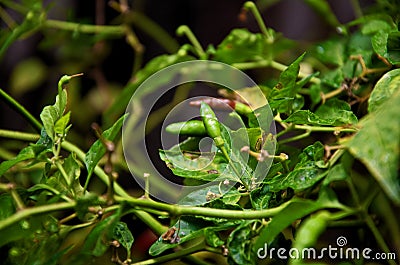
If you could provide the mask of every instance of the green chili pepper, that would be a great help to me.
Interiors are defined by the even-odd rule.
[[[219,123],[216,117],[214,112],[209,105],[203,102],[201,104],[200,110],[200,114],[202,118],[206,131],[211,138],[213,138],[217,147],[220,147],[224,145],[224,141],[221,136],[220,124]]]
[[[236,102],[235,107],[235,111],[236,111],[240,114],[244,115],[248,115],[248,114],[252,113],[252,109],[247,105],[240,102]]]
[[[206,136],[207,134],[205,127],[202,121],[198,120],[192,120],[184,122],[179,122],[168,125],[165,129],[168,133],[175,134],[187,135],[192,136]]]
[[[330,213],[327,211],[321,211],[312,215],[308,218],[302,223],[297,231],[296,235],[296,239],[294,247],[298,249],[302,249],[305,247],[315,246],[316,243],[319,237],[325,230],[327,226],[330,219]]]
[[[220,98],[206,98],[204,99],[192,101],[190,103],[191,106],[200,106],[202,102],[208,104],[211,108],[216,109],[229,110],[233,109],[238,113],[242,115],[247,115],[251,113],[252,109],[247,105],[238,101],[230,99]]]

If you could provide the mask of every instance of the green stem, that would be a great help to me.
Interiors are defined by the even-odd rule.
[[[13,153],[9,151],[8,150],[1,147],[0,148],[0,159],[3,160],[10,160],[14,158],[16,156],[15,153]]]
[[[254,2],[250,1],[246,1],[243,7],[243,8],[251,11],[257,23],[260,28],[261,32],[266,36],[268,43],[273,43],[274,41],[274,37],[267,28],[261,15]]]
[[[146,265],[163,263],[169,261],[178,259],[197,252],[202,251],[205,247],[204,243],[202,243],[191,247],[185,248],[181,250],[171,254],[169,254],[155,258],[144,261],[133,263],[130,265]]]
[[[4,8],[0,7],[0,17],[4,22],[7,26],[9,28],[12,30],[17,26],[17,24],[13,18],[8,14]]]
[[[337,127],[329,127],[319,126],[301,125],[294,125],[294,129],[299,129],[308,131],[313,132],[317,132],[315,131],[322,132],[347,132],[352,133],[357,132],[357,129],[355,128]]]
[[[25,207],[25,205],[22,200],[17,191],[14,188],[10,190],[11,195],[16,205],[17,211],[23,210]]]
[[[393,208],[392,208],[390,203],[387,198],[383,193],[380,193],[374,202],[373,206],[376,212],[381,216],[385,223],[391,233],[392,242],[393,242],[394,249],[397,249],[397,254],[400,258],[400,238],[397,236],[400,235],[400,228],[398,220],[398,218],[395,213]]]
[[[186,36],[190,42],[191,42],[195,49],[200,59],[206,59],[206,54],[201,45],[193,33],[187,25],[181,25],[177,30],[176,32],[178,36],[186,35]]]
[[[23,5],[18,3],[15,1],[2,0],[1,3],[8,7],[9,8],[18,12],[18,13],[25,14],[29,12],[29,8]]]
[[[265,218],[272,217],[279,213],[284,209],[290,204],[293,203],[306,202],[306,200],[298,199],[293,199],[278,206],[274,208],[259,210],[232,210],[211,208],[199,207],[186,206],[174,205],[153,201],[151,200],[139,199],[131,197],[122,197],[116,196],[115,200],[118,202],[125,202],[138,207],[145,208],[149,208],[156,209],[168,212],[173,216],[192,215],[202,216],[209,217],[216,217],[230,219],[260,219]]]
[[[329,160],[329,164],[330,166],[334,165],[339,158],[344,154],[345,150],[343,149],[338,149],[331,157]]]
[[[67,187],[70,187],[71,183],[70,182],[69,177],[65,170],[60,161],[55,161],[55,164],[58,169],[63,177],[67,185]]]
[[[44,26],[47,28],[51,28],[61,30],[71,31],[76,32],[88,34],[101,34],[117,36],[121,36],[125,35],[125,30],[123,26],[119,25],[115,26],[107,25],[95,25],[81,24],[72,22],[62,21],[49,19],[44,22]]]
[[[360,206],[360,200],[356,189],[351,178],[348,178],[347,181],[348,186],[353,200],[355,204],[355,205]]]
[[[270,67],[279,71],[283,72],[288,66],[272,60],[261,60],[253,62],[235,63],[231,65],[241,70],[245,70],[259,68]],[[316,77],[312,77],[309,82],[316,84],[320,84],[321,80],[320,79]],[[298,77],[303,78],[308,76],[310,75],[299,70]]]
[[[378,245],[382,251],[386,253],[390,253],[390,250],[378,228],[376,226],[374,222],[370,216],[365,212],[363,215],[365,221],[370,230],[373,234]],[[387,262],[391,265],[396,265],[396,264],[395,260],[387,260]]]
[[[133,210],[133,213],[151,229],[155,234],[159,236],[161,235],[169,229],[160,223],[151,215],[147,212],[139,210]]]
[[[5,100],[7,104],[13,108],[18,112],[25,118],[26,118],[29,123],[34,127],[36,131],[40,132],[42,128],[42,124],[30,113],[19,103],[3,90],[1,88],[0,91],[0,97],[1,97]]]
[[[368,227],[374,236],[377,243],[381,250],[389,254],[390,250],[378,228],[376,226],[370,215],[368,213],[368,208],[367,208],[372,200],[369,198],[367,198],[366,203],[362,204],[361,203],[360,199],[353,183],[352,179],[351,178],[347,181],[352,197],[356,204],[360,209],[361,210],[360,215],[366,223]],[[389,264],[394,265],[397,263],[393,260],[388,260]],[[372,197],[376,196],[376,193],[372,193]]]
[[[131,76],[135,76],[136,72],[140,70],[142,63],[143,59],[144,47],[140,42],[134,31],[127,25],[125,25],[126,36],[126,40],[129,45],[131,46],[134,51],[133,65],[132,74]]]
[[[301,134],[288,138],[284,139],[279,141],[279,144],[283,144],[291,142],[300,140],[301,139],[305,138],[309,136],[311,132],[307,130],[305,133]]]
[[[163,47],[167,52],[171,53],[175,53],[179,49],[179,45],[177,41],[173,38],[161,27],[156,23],[143,14],[138,12],[132,11],[127,16],[125,21],[128,23],[131,23],[139,29],[148,35]]]
[[[339,220],[331,223],[329,223],[329,227],[333,227],[335,228],[340,227],[348,229],[348,228],[353,227],[361,227],[365,226],[365,222],[362,220]]]
[[[25,141],[35,142],[35,141],[39,140],[40,136],[38,134],[28,133],[21,132],[8,130],[0,129],[0,137],[8,138],[13,139]]]
[[[359,18],[363,16],[363,13],[360,5],[359,0],[351,0],[351,2],[354,12],[356,18]]]
[[[26,141],[30,141],[32,142],[37,141],[40,137],[38,134],[26,133],[0,129],[0,137],[10,138],[15,139]],[[67,141],[62,141],[61,145],[66,151],[74,152],[81,161],[85,163],[85,153],[79,148],[73,144]],[[94,172],[100,179],[108,185],[109,181],[108,176],[99,166],[95,166]],[[115,184],[115,192],[119,195],[125,197],[129,197],[129,194],[116,183]]]
[[[60,202],[62,203],[57,203],[46,205],[37,206],[30,208],[26,208],[20,211],[19,211],[5,219],[1,220],[0,221],[0,230],[4,229],[11,225],[24,219],[30,216],[40,214],[70,209],[75,207],[76,206],[76,202]]]
[[[83,162],[85,162],[85,154],[83,151],[73,144],[67,141],[63,141],[61,145],[65,150],[72,152],[74,152],[79,159]],[[109,179],[108,175],[104,172],[102,168],[98,166],[96,166],[94,170],[94,173],[107,185],[109,185]],[[114,189],[115,193],[121,196],[125,197],[129,197],[129,194],[117,183],[114,184]]]
[[[14,184],[10,183],[0,183],[0,190],[7,191],[8,191],[14,188]]]

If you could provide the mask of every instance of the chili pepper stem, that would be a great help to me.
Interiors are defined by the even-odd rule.
[[[246,1],[243,7],[245,10],[249,10],[253,15],[257,22],[258,26],[259,26],[262,33],[266,36],[267,40],[269,43],[273,43],[274,41],[274,37],[267,28],[259,11],[256,6],[254,2],[250,1]]]
[[[192,44],[194,47],[196,51],[198,56],[202,59],[206,59],[206,54],[201,45],[193,33],[187,25],[181,25],[176,31],[176,32],[178,36],[186,35],[186,36]]]

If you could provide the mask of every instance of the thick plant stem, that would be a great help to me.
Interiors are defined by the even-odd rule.
[[[116,196],[115,200],[118,202],[125,202],[137,207],[142,208],[149,208],[156,209],[169,212],[171,216],[194,215],[199,216],[212,217],[216,217],[230,219],[260,219],[264,218],[273,217],[285,208],[290,204],[295,203],[301,204],[303,203],[307,203],[307,200],[297,199],[291,200],[280,205],[274,208],[265,209],[261,210],[232,210],[211,208],[186,206],[174,205],[143,199],[139,199],[131,197],[124,197]]]
[[[37,134],[21,132],[16,131],[6,130],[0,129],[0,137],[8,138],[17,140],[28,141],[33,142],[39,140],[40,136]]]
[[[1,97],[5,100],[7,104],[13,108],[18,112],[34,127],[36,131],[40,132],[42,127],[42,124],[30,113],[19,103],[2,89],[0,89],[0,97]]]
[[[46,205],[38,206],[30,208],[26,208],[17,212],[14,214],[5,219],[1,220],[0,221],[0,230],[1,230],[8,227],[13,224],[18,222],[30,216],[31,216],[44,213],[49,213],[49,212],[65,210],[73,208],[76,206],[76,202],[63,202],[61,203],[57,203]]]
[[[56,29],[76,32],[88,34],[103,34],[108,35],[121,36],[125,35],[125,31],[124,27],[119,25],[115,26],[105,25],[94,25],[80,24],[72,22],[69,22],[49,19],[44,22],[44,26],[47,28],[51,28]]]
[[[168,228],[159,223],[154,217],[147,212],[140,210],[134,210],[133,213],[150,228],[155,234],[159,236],[166,232]]]

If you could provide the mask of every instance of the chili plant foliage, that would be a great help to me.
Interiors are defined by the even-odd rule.
[[[122,264],[155,264],[177,259],[195,264],[206,264],[213,259],[230,264],[278,263],[279,256],[265,256],[264,247],[302,250],[311,247],[320,248],[335,243],[337,237],[347,234],[349,247],[370,248],[375,252],[391,254],[384,264],[398,264],[400,253],[398,212],[400,202],[399,152],[400,140],[400,70],[396,69],[400,62],[399,4],[395,1],[380,0],[363,13],[356,1],[352,1],[357,18],[347,24],[340,24],[326,1],[304,1],[339,32],[324,41],[304,47],[284,37],[265,25],[254,3],[246,1],[240,14],[241,19],[256,19],[261,32],[254,33],[245,28],[233,29],[220,44],[203,48],[187,26],[178,27],[177,34],[186,36],[189,41],[171,54],[158,56],[141,68],[136,65],[132,80],[115,99],[113,104],[103,114],[104,132],[94,125],[98,140],[85,152],[66,138],[74,128],[70,121],[79,119],[80,110],[68,108],[71,102],[67,84],[72,78],[79,79],[79,75],[62,76],[55,91],[55,104],[43,107],[39,120],[4,91],[0,90],[3,101],[13,107],[37,130],[37,134],[1,129],[0,137],[27,142],[14,156],[8,154],[14,150],[9,144],[1,148],[0,182],[0,242],[3,260],[9,264],[88,264],[95,261]],[[219,61],[244,71],[259,69],[262,76],[254,77],[268,102],[266,106],[254,110],[242,102],[239,96],[219,88],[222,102],[227,103],[246,126],[236,130],[218,120],[214,113],[219,103],[208,99],[191,103],[199,109],[201,120],[183,121],[166,127],[167,133],[187,135],[185,140],[168,150],[159,150],[160,157],[175,175],[181,177],[186,186],[214,181],[225,167],[230,170],[232,178],[215,185],[186,194],[176,205],[153,200],[146,190],[143,196],[134,196],[118,184],[117,176],[126,173],[120,146],[119,134],[125,117],[123,113],[133,93],[140,84],[155,72],[173,64],[197,59]],[[98,36],[104,39],[126,36],[138,56],[139,47],[133,31],[125,24],[113,26],[78,25],[72,22],[56,21],[46,18],[47,7],[35,1],[23,1],[24,5],[10,1],[0,1],[6,7],[22,13],[26,18],[17,26],[2,16],[13,30],[2,29],[0,56],[4,55],[13,42],[34,31],[46,32],[50,28],[82,34],[103,33]],[[141,262],[133,253],[137,253],[133,235],[139,224],[138,218],[159,237],[148,250],[149,258]],[[175,164],[198,162],[200,139],[208,136],[214,140],[215,157],[206,169],[194,171]],[[268,134],[261,129],[255,118],[264,118],[266,107],[271,108],[277,134]],[[271,159],[272,165],[260,180],[253,175],[255,164],[265,159]],[[248,135],[250,145],[235,149],[229,145],[229,135]],[[91,188],[90,183],[99,179],[108,187],[105,194]],[[304,264],[302,257],[287,256],[281,263]],[[276,155],[264,151],[264,146],[276,143]],[[110,5],[129,16],[133,11],[123,9],[116,1]],[[222,190],[229,181],[239,182],[231,190]],[[252,88],[242,88],[251,99]],[[353,264],[368,263],[365,256]],[[206,260],[195,252],[208,252]],[[159,79],[159,86],[166,84],[170,81]],[[327,255],[320,261],[333,262]],[[248,154],[248,161],[242,160],[242,154]],[[358,232],[348,234],[349,228]],[[175,46],[166,44],[172,51]]]

